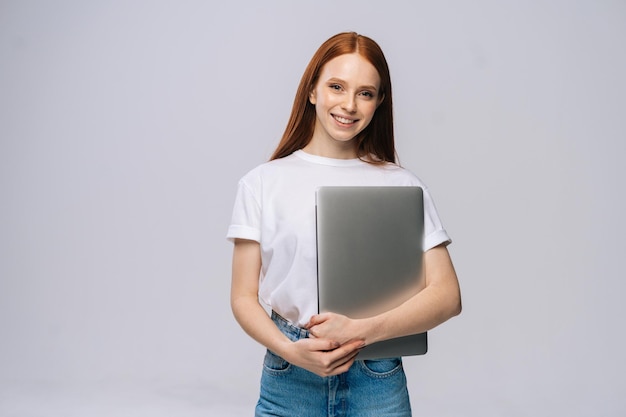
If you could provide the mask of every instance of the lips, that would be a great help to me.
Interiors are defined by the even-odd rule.
[[[333,114],[333,118],[340,123],[348,125],[355,123],[358,119],[351,119],[336,115]]]

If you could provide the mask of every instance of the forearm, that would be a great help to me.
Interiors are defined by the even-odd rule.
[[[234,247],[233,256],[233,269],[230,298],[231,308],[236,319],[244,331],[259,343],[278,354],[282,351],[281,347],[290,341],[284,336],[268,316],[258,300],[258,283],[261,266],[260,248],[258,242],[246,240],[237,240]]]
[[[249,298],[238,298],[231,301],[232,309],[237,320],[243,329],[254,339],[290,363],[308,370],[322,376],[336,375],[347,371],[352,364],[358,351],[363,345],[363,341],[357,341],[341,346],[336,342],[314,338],[301,339],[297,342],[293,342],[283,335],[256,300]]]
[[[361,321],[364,337],[368,344],[378,341],[428,331],[460,313],[461,309],[461,297],[457,276],[445,246],[432,249],[424,254],[424,269],[425,279],[427,283],[424,289],[399,306],[376,316]]]
[[[285,354],[285,350],[291,342],[277,327],[260,304],[256,297],[243,296],[239,297],[233,297],[231,300],[231,307],[236,320],[245,332],[256,341],[281,356]]]
[[[460,296],[451,295],[451,291],[430,287],[425,289],[398,307],[384,313],[362,321],[366,343],[369,344],[383,340],[429,331],[451,318],[459,314],[461,310]]]

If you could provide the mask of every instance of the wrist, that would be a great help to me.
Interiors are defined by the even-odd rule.
[[[380,316],[375,316],[367,318],[361,319],[359,321],[362,327],[362,336],[367,346],[380,341],[385,340],[384,323]]]
[[[286,360],[288,362],[292,363],[293,359],[292,356],[294,346],[294,342],[285,337],[278,341],[275,345],[269,349],[279,356]]]

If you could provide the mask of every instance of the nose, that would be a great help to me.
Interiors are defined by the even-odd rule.
[[[356,102],[354,95],[350,94],[346,95],[346,96],[344,101],[342,107],[345,111],[352,113],[356,112],[357,105]]]

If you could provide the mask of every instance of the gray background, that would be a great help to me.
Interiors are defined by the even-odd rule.
[[[626,3],[622,1],[475,1],[471,2],[289,1],[13,1],[1,0],[0,17],[0,416],[249,416],[256,400],[263,348],[247,337],[232,319],[228,303],[231,245],[224,239],[238,177],[268,158],[285,126],[299,78],[318,44],[337,32],[352,29],[377,39],[387,55],[394,83],[397,144],[402,164],[418,174],[429,186],[454,244],[450,248],[463,288],[464,314],[431,332],[431,351],[425,356],[405,360],[415,416],[625,416],[625,366],[623,245],[626,114]]]

